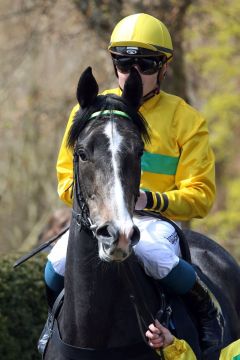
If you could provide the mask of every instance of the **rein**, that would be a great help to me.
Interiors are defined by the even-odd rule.
[[[154,324],[156,317],[159,321],[161,316],[167,309],[168,312],[168,308],[166,309],[165,295],[161,293],[161,301],[162,303],[160,309],[157,314],[155,318],[153,316],[146,302],[142,293],[140,293],[139,288],[137,294],[137,285],[136,287],[137,282],[133,273],[128,263],[122,267],[124,276],[126,280],[126,286],[129,294],[129,298],[132,304],[135,311],[136,316],[140,332],[143,339],[144,343],[154,351],[149,345],[146,339],[144,329],[148,329],[148,325],[144,319],[142,314],[145,313],[151,320]],[[160,347],[158,355],[160,356],[161,360],[165,360],[165,358],[162,347],[161,349]],[[171,314],[169,312],[169,317]]]

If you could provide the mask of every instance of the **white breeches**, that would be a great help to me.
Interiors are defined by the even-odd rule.
[[[142,264],[147,274],[156,279],[161,279],[167,276],[170,271],[178,264],[180,253],[179,238],[173,226],[165,221],[148,216],[134,216],[133,221],[138,226],[141,235],[138,244],[134,246],[134,252]],[[64,275],[69,232],[66,232],[58,241],[49,254],[48,259],[52,264],[55,271],[61,275]]]

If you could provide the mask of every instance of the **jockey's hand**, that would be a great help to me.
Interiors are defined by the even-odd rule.
[[[148,339],[149,345],[155,349],[164,348],[170,345],[174,342],[174,337],[169,330],[160,324],[158,320],[155,320],[155,324],[150,324],[149,326],[149,330],[147,330],[146,334],[145,334]]]
[[[135,206],[135,210],[142,210],[146,207],[147,203],[147,198],[146,193],[142,190],[139,191],[139,196],[136,202]]]

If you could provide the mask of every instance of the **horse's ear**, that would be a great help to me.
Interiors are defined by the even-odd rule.
[[[137,70],[135,68],[131,68],[130,74],[125,83],[122,95],[122,97],[127,103],[129,105],[138,110],[141,104],[143,93],[143,87],[141,77]]]
[[[89,106],[93,103],[96,98],[98,94],[98,90],[99,90],[97,82],[92,73],[92,68],[88,67],[81,75],[78,83],[76,96],[81,108],[84,108]]]

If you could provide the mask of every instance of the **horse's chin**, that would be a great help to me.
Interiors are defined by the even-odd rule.
[[[101,244],[99,247],[99,256],[102,261],[109,262],[122,262],[126,260],[131,254],[131,248],[129,248],[127,252],[120,248],[115,247],[114,249],[104,246],[104,244]]]

